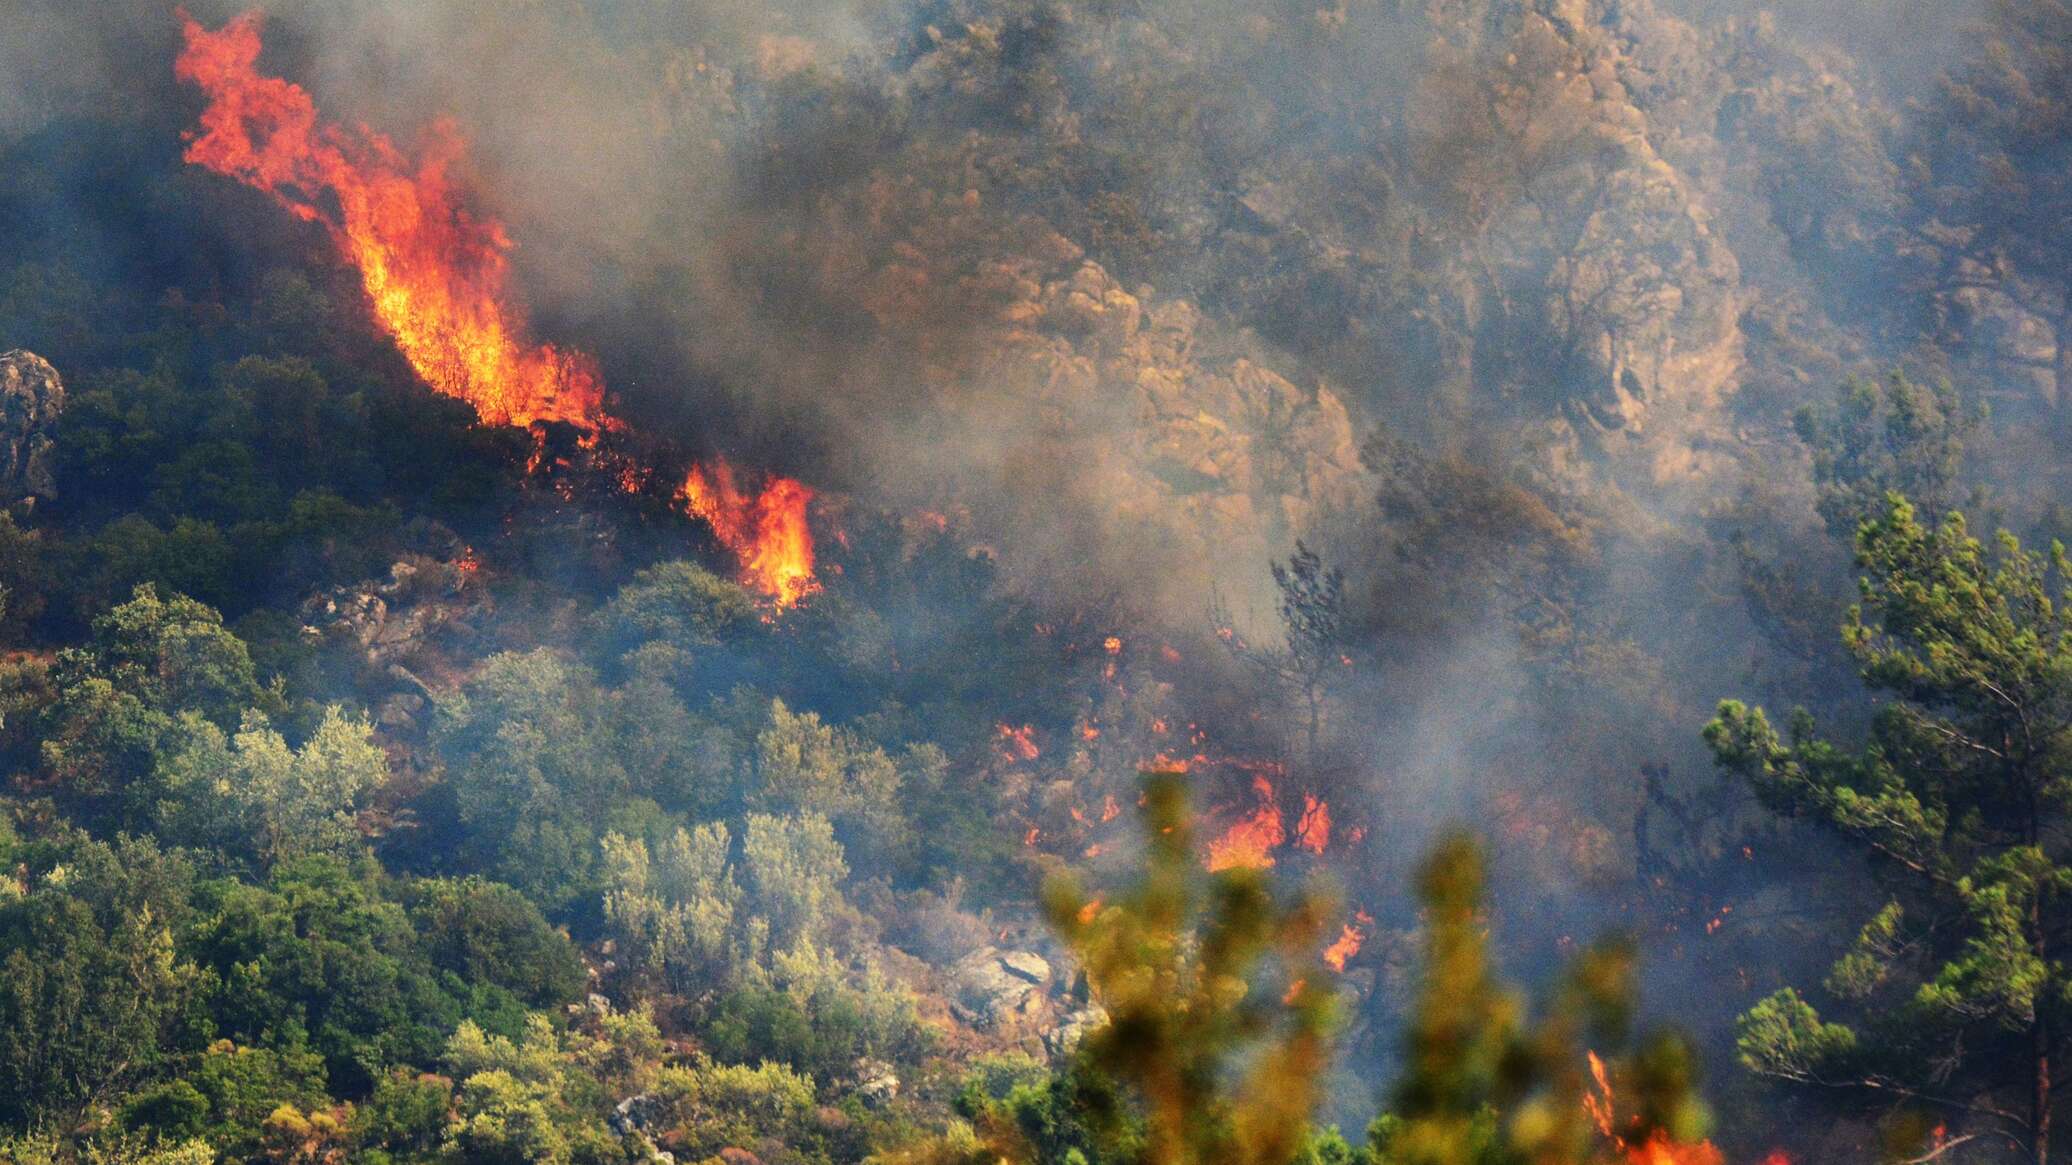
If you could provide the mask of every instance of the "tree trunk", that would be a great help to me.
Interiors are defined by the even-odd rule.
[[[2049,1143],[2051,1120],[2050,1102],[2051,1098],[2050,1031],[2048,1022],[2039,1018],[2035,1028],[2034,1096],[2032,1101],[2033,1165],[2047,1165],[2049,1157]]]
[[[2033,1030],[2033,1087],[2031,1120],[2033,1165],[2048,1165],[2052,1092],[2051,1063],[2053,1036],[2049,992],[2038,992]],[[2043,909],[2044,886],[2038,885],[2032,893],[2030,926],[2034,953],[2042,966],[2048,969],[2047,944],[2044,930]]]

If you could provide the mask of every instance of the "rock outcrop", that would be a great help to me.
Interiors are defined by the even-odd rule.
[[[964,957],[949,969],[952,1012],[961,1020],[983,1031],[1014,1033],[1023,1030],[1037,1030],[1043,1027],[1051,1009],[1048,993],[1050,970],[1048,963],[1030,951],[1006,951],[987,946]]]
[[[370,685],[388,691],[375,710],[376,723],[390,731],[410,731],[422,726],[435,701],[443,640],[472,631],[471,620],[487,597],[474,582],[474,567],[463,551],[452,561],[414,557],[393,563],[388,578],[341,586],[309,597],[300,610],[304,636],[314,641],[344,647],[358,657]]]
[[[33,503],[35,499],[55,497],[53,430],[65,404],[65,390],[56,369],[44,359],[25,350],[16,349],[0,354],[0,501],[8,504]]]
[[[1333,506],[1357,496],[1359,471],[1353,418],[1336,392],[1252,334],[1214,323],[1194,302],[1123,282],[1039,217],[992,212],[973,196],[944,200],[919,177],[874,187],[871,221],[829,232],[822,292],[831,303],[860,303],[876,322],[874,352],[854,362],[832,397],[840,408],[861,404],[854,431],[881,435],[854,443],[861,450],[928,448],[928,464],[865,467],[900,502],[931,509],[953,504],[969,510],[979,537],[994,540],[1017,574],[1057,582],[1064,567],[1094,563],[1197,604],[1223,566],[1253,576]],[[883,402],[919,398],[927,409],[891,409]]]

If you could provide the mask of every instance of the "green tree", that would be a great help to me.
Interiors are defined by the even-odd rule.
[[[598,616],[601,641],[614,656],[657,640],[695,655],[734,636],[759,627],[759,610],[753,598],[740,586],[687,561],[665,563],[642,571],[615,595]]]
[[[830,914],[846,904],[839,885],[849,874],[843,850],[826,818],[813,814],[789,817],[750,813],[745,824],[740,867],[754,913],[767,921],[768,943],[774,951],[821,939]]]
[[[748,807],[766,812],[816,813],[833,821],[848,849],[871,855],[885,855],[901,849],[907,840],[899,796],[903,773],[884,750],[841,729],[823,723],[815,712],[793,713],[781,699],[771,701],[768,726],[757,735],[755,782],[747,797]]]
[[[237,1161],[256,1157],[265,1138],[267,1119],[284,1104],[313,1110],[327,1103],[322,1059],[307,1051],[280,1051],[237,1045],[223,1039],[212,1044],[201,1056],[184,1064],[179,1076],[135,1094],[123,1103],[120,1114],[123,1127],[167,1139],[200,1138]]]
[[[268,863],[317,853],[349,854],[361,843],[353,813],[361,798],[387,780],[387,759],[372,738],[370,725],[332,706],[301,748],[291,747],[260,713],[248,713],[242,728],[229,739],[211,723],[191,713],[183,725],[191,743],[161,766],[158,782],[166,794],[158,813],[170,836],[194,842],[222,842],[253,851]]]
[[[227,880],[205,884],[197,896],[197,916],[183,938],[182,949],[215,976],[206,1004],[219,1033],[243,1045],[280,1050],[308,1049],[321,1055],[331,1087],[339,1096],[363,1096],[391,1066],[431,1064],[448,1034],[466,1018],[495,1030],[514,1030],[524,1011],[510,992],[489,982],[463,980],[436,967],[404,906],[383,896],[381,874],[368,857],[350,864],[330,855],[318,855],[278,862],[259,887]]]
[[[1896,370],[1883,381],[1855,378],[1842,385],[1832,412],[1806,407],[1794,416],[1795,429],[1812,456],[1818,510],[1832,534],[1852,538],[1859,523],[1879,512],[1888,493],[1897,492],[1936,513],[1974,502],[1962,495],[1967,446],[1979,437],[1986,418],[1982,405],[1963,399],[1947,379],[1924,385]]]
[[[146,1076],[163,1060],[166,1043],[198,981],[194,967],[176,952],[175,934],[187,910],[189,872],[182,861],[163,854],[149,840],[125,840],[112,844],[81,840],[66,844],[44,844],[3,856],[27,873],[26,892],[0,904],[0,1124],[20,1127],[40,1121],[75,1119],[89,1104],[112,1099],[120,1088]]]
[[[433,741],[444,759],[465,834],[461,847],[477,867],[518,888],[551,910],[564,907],[593,887],[600,822],[628,794],[629,779],[603,726],[602,697],[590,673],[544,649],[522,654],[504,653],[490,657],[458,698],[441,704]]]
[[[1781,734],[1761,711],[1727,700],[1704,734],[1720,765],[1745,777],[1772,810],[1811,821],[1865,852],[1874,888],[1886,899],[1822,986],[1849,1022],[1830,1022],[1795,988],[1776,993],[1743,1015],[1740,1058],[1752,1071],[1881,1110],[1898,1105],[1948,1121],[1962,1135],[1990,1134],[2015,1139],[2038,1164],[2048,1160],[2072,987],[2063,959],[2072,881],[2065,840],[2072,757],[2072,566],[2061,547],[2037,554],[2003,533],[1994,552],[1969,535],[1961,513],[1931,527],[1896,493],[1858,532],[1862,603],[1852,610],[1843,635],[1868,687],[1887,698],[1860,750],[1823,740],[1802,711]]]
[[[220,615],[207,605],[177,594],[163,600],[149,584],[137,587],[131,600],[96,618],[88,645],[59,651],[50,675],[56,698],[41,715],[41,761],[45,777],[69,795],[94,804],[115,804],[124,818],[140,823],[149,819],[157,796],[152,778],[159,763],[185,741],[179,717],[188,713],[228,731],[250,707],[278,707],[278,696],[260,689],[247,646],[223,625]]]
[[[1151,1165],[1282,1165],[1303,1145],[1325,1068],[1334,1009],[1331,981],[1318,958],[1330,909],[1328,896],[1310,892],[1288,906],[1276,901],[1264,873],[1250,869],[1201,873],[1183,783],[1175,773],[1151,774],[1145,786],[1147,867],[1141,882],[1113,898],[1094,898],[1063,876],[1045,885],[1046,915],[1081,962],[1092,995],[1109,1013],[1109,1024],[1087,1036],[1081,1052],[1095,1069],[1127,1085],[1143,1108],[1143,1160]]]
[[[709,1159],[728,1147],[798,1149],[817,1134],[815,1114],[816,1091],[812,1080],[780,1064],[765,1062],[755,1066],[719,1064],[700,1054],[685,1065],[663,1069],[655,1093],[665,1107],[661,1120],[672,1133],[672,1142],[681,1142],[678,1152],[696,1160]]]
[[[403,896],[426,952],[435,965],[470,982],[502,986],[532,1006],[551,1006],[579,998],[588,984],[585,968],[572,940],[549,924],[536,906],[512,888],[477,878],[429,879],[409,885]]]
[[[604,907],[605,919],[633,962],[679,988],[726,973],[741,894],[729,865],[730,834],[723,824],[713,823],[690,830],[679,829],[661,845],[652,859],[645,842],[609,833],[603,841],[607,886]]]

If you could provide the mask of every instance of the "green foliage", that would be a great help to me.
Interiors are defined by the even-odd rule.
[[[894,854],[907,843],[900,797],[902,773],[882,749],[824,723],[814,712],[795,714],[779,699],[770,705],[768,726],[756,736],[756,777],[747,800],[750,807],[765,812],[809,812],[823,815],[839,826],[846,846],[874,854]]]
[[[124,1102],[119,1116],[124,1127],[169,1139],[200,1139],[236,1160],[256,1157],[266,1139],[268,1119],[285,1104],[315,1109],[326,1101],[325,1079],[320,1059],[306,1052],[279,1052],[236,1045],[219,1040],[175,1079],[134,1094]]]
[[[584,966],[568,936],[550,926],[535,905],[510,887],[473,877],[455,880],[425,880],[410,885],[403,896],[431,963],[469,983],[485,983],[504,988],[532,1006],[550,1006],[579,998],[588,982]]]
[[[605,919],[636,964],[680,987],[723,974],[728,965],[741,893],[728,864],[730,841],[725,825],[715,823],[678,831],[662,845],[652,861],[645,842],[612,834],[603,839],[607,886],[604,907]]]
[[[444,974],[431,962],[404,906],[383,898],[371,868],[349,866],[332,857],[314,857],[279,863],[263,887],[224,881],[204,888],[197,917],[181,946],[216,977],[208,1008],[220,1032],[242,1045],[317,1052],[323,1059],[331,1086],[343,1095],[363,1095],[390,1066],[431,1064],[447,1035],[466,1017],[500,1029],[512,1028],[522,1013],[515,999],[501,987]]]
[[[1704,735],[1721,765],[1749,780],[1767,805],[1824,827],[1868,854],[1872,876],[1889,899],[1828,976],[1828,988],[1858,1021],[1831,1025],[1794,991],[1776,994],[1743,1017],[1740,1044],[1743,1062],[1759,1073],[1883,1107],[1894,1098],[1972,1129],[1990,1128],[2024,1143],[2042,1161],[2051,1101],[2032,1094],[2063,1040],[2064,1002],[2072,993],[2054,946],[2072,877],[2058,841],[2072,797],[2072,626],[2065,613],[2072,568],[2060,546],[2038,555],[2003,533],[1995,553],[1970,536],[1960,514],[1931,527],[1897,493],[1858,530],[1863,601],[1852,611],[1843,638],[1871,689],[1889,696],[1860,752],[1822,740],[1802,712],[1781,735],[1760,710],[1725,701]],[[1970,1104],[1953,1097],[1974,1094],[2002,1099]]]
[[[1738,1050],[1742,1063],[1753,1072],[1773,1078],[1814,1083],[1848,1078],[1857,1049],[1857,1035],[1847,1027],[1822,1021],[1816,1010],[1793,989],[1786,988],[1759,1002],[1741,1017]]]
[[[89,841],[31,847],[25,855],[26,889],[11,899],[0,897],[0,1122],[13,1127],[77,1118],[87,1106],[111,1099],[123,1085],[145,1076],[162,1062],[189,995],[201,982],[192,964],[175,951],[175,934],[186,914],[188,868],[147,840],[124,839],[112,845]]]
[[[361,843],[352,812],[364,797],[387,780],[387,762],[364,721],[348,717],[336,706],[327,709],[317,728],[300,748],[293,748],[256,712],[247,714],[243,727],[228,740],[216,726],[190,712],[181,724],[188,745],[162,765],[157,782],[166,795],[158,810],[166,836],[191,844],[211,844],[254,852],[268,863],[317,854],[350,855]]]
[[[695,655],[759,626],[759,612],[752,597],[738,584],[722,578],[692,563],[679,561],[644,569],[615,595],[597,616],[606,652],[614,657],[654,641]]]
[[[53,1135],[40,1134],[0,1139],[0,1160],[13,1165],[212,1165],[219,1160],[216,1149],[198,1139],[175,1143],[163,1143],[127,1138],[94,1140],[82,1145],[73,1144]]]
[[[463,843],[476,867],[518,888],[551,910],[564,908],[593,885],[600,814],[629,791],[629,780],[603,727],[595,684],[587,673],[545,649],[525,654],[500,654],[489,658],[458,699],[441,704],[434,742],[448,763],[448,779],[467,833]]]
[[[842,894],[848,870],[828,820],[817,816],[783,817],[750,813],[744,825],[738,861],[730,855],[731,832],[718,822],[676,832],[652,852],[644,841],[608,834],[603,843],[609,888],[604,898],[605,921],[636,967],[683,993],[716,992],[711,1006],[700,1009],[700,1026],[713,1053],[732,1064],[774,1060],[825,1081],[845,1075],[860,1056],[910,1061],[926,1047],[912,998],[886,981],[868,949],[853,943],[855,911]]]
[[[1878,513],[1888,493],[1898,492],[1937,513],[1967,502],[1961,495],[1967,446],[1979,440],[1986,419],[1983,405],[1964,400],[1947,379],[1925,386],[1896,370],[1883,381],[1852,379],[1841,386],[1835,410],[1827,414],[1807,406],[1794,415],[1794,427],[1812,455],[1818,510],[1833,535],[1852,537],[1858,524]]]
[[[1082,1052],[1089,1064],[1129,1086],[1145,1110],[1143,1161],[1176,1165],[1198,1162],[1287,1162],[1304,1142],[1325,1062],[1332,1007],[1329,979],[1317,959],[1329,906],[1324,896],[1311,893],[1287,908],[1277,903],[1260,871],[1232,870],[1204,879],[1198,868],[1183,783],[1175,774],[1152,774],[1145,782],[1147,869],[1139,884],[1112,898],[1092,899],[1067,879],[1045,887],[1045,910],[1084,968],[1093,996],[1109,1011],[1109,1024],[1087,1037]],[[1117,1137],[1111,1112],[1103,1135]]]
[[[154,768],[178,738],[178,715],[189,712],[220,725],[232,722],[262,697],[246,646],[225,628],[215,610],[180,595],[162,601],[153,587],[140,585],[130,601],[97,618],[89,645],[59,652],[50,674],[56,697],[42,715],[41,764],[48,778],[67,794],[90,803],[112,799],[127,800],[131,816],[138,813]]]
[[[660,1073],[654,1094],[663,1104],[662,1124],[672,1131],[672,1142],[682,1145],[678,1152],[695,1160],[708,1159],[728,1147],[747,1147],[768,1159],[806,1153],[819,1133],[814,1081],[782,1065],[765,1062],[755,1066],[721,1064],[699,1055],[686,1065],[666,1068]]]
[[[463,1023],[447,1043],[441,1061],[455,1080],[456,1118],[446,1131],[446,1150],[462,1160],[526,1165],[563,1165],[624,1159],[624,1152],[603,1122],[587,1090],[598,1084],[623,1088],[637,1081],[599,1077],[594,1045],[572,1035],[558,1035],[545,1016],[532,1015],[518,1039],[486,1034],[472,1023]]]
[[[1601,1160],[1607,1149],[1639,1149],[1653,1141],[1696,1142],[1707,1116],[1693,1093],[1687,1052],[1679,1041],[1660,1035],[1642,1041],[1624,1058],[1610,1054],[1628,1042],[1634,966],[1630,950],[1618,944],[1601,945],[1572,964],[1543,1015],[1534,1020],[1522,996],[1496,979],[1488,958],[1481,853],[1463,836],[1444,840],[1426,861],[1418,882],[1428,921],[1417,1001],[1404,1037],[1406,1067],[1388,1112],[1369,1132],[1378,1165],[1518,1165],[1522,1163],[1578,1163]],[[1583,1071],[1593,1049],[1605,1049],[1594,1093]]]

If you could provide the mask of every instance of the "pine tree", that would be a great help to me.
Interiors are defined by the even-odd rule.
[[[1741,1019],[1740,1057],[1757,1074],[1812,1087],[1877,1113],[1901,1108],[1944,1120],[1958,1136],[1998,1136],[2020,1144],[2038,1165],[2051,1159],[2050,1135],[2072,982],[2063,966],[2072,866],[2068,866],[2068,761],[2072,761],[2072,623],[2066,613],[2072,569],[2061,546],[2036,554],[2003,532],[1994,553],[1968,534],[1961,513],[1929,527],[1902,496],[1895,494],[1857,533],[1862,597],[1843,634],[1869,688],[1887,699],[1861,749],[1819,738],[1810,715],[1798,712],[1781,735],[1761,710],[1725,701],[1704,735],[1720,764],[1748,779],[1767,807],[1814,823],[1865,852],[1869,875],[1885,900],[1822,986],[1849,1022],[1828,1022],[1800,991],[1787,988],[1759,1003]]]

